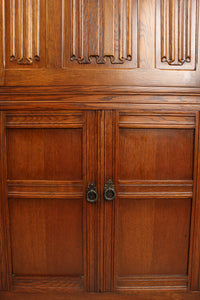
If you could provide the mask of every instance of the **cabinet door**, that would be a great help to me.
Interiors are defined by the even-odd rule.
[[[36,291],[43,290],[51,291],[55,290],[64,291],[95,291],[97,287],[96,282],[96,251],[96,237],[94,233],[96,229],[97,219],[97,203],[87,203],[86,198],[86,188],[91,181],[96,183],[96,145],[94,138],[96,131],[95,122],[96,112],[63,112],[18,112],[1,114],[2,157],[1,180],[2,194],[1,203],[6,212],[5,219],[6,227],[1,238],[2,242],[5,238],[7,243],[3,252],[6,263],[2,267],[2,290]]]
[[[114,289],[122,291],[143,289],[150,290],[154,289],[163,290],[186,290],[190,284],[190,239],[192,210],[194,161],[195,115],[157,114],[135,114],[120,112],[116,118],[116,167],[115,178],[117,197],[114,201],[115,209],[114,231],[115,235],[115,245],[113,245],[114,261]]]

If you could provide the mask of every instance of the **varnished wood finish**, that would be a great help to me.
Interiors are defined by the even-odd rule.
[[[153,115],[126,113],[120,112],[116,124],[117,131],[116,156],[120,159],[117,161],[118,197],[116,211],[116,221],[115,228],[117,228],[115,246],[115,271],[114,276],[116,276],[115,288],[120,290],[157,289],[188,289],[188,272],[191,220],[191,202],[193,182],[194,138],[194,124],[195,116],[188,117],[183,115],[173,119],[173,115]],[[187,172],[181,169],[185,163]],[[192,138],[184,142],[188,135]],[[178,221],[179,216],[184,222]],[[180,231],[186,232],[179,235]],[[175,228],[179,231],[175,234]],[[150,140],[151,146],[147,145]],[[161,161],[159,155],[163,156]],[[176,139],[173,141],[173,134]],[[155,140],[156,135],[159,141]],[[175,158],[176,163],[172,163]],[[179,240],[180,235],[183,239]]]
[[[200,0],[44,0],[0,0],[0,196],[0,299],[5,300],[50,300],[58,299],[83,300],[110,300],[114,299],[137,300],[200,300],[200,249],[199,148],[200,74],[199,70],[200,44]],[[104,187],[109,178],[113,183],[117,197],[111,201],[104,199]],[[86,201],[87,186],[94,182],[99,198],[93,204]]]
[[[98,0],[97,5],[92,1],[75,1],[70,0],[64,1],[48,1],[45,6],[45,0],[31,2],[40,4],[40,21],[36,22],[37,26],[35,26],[35,16],[31,14],[29,8],[23,11],[24,19],[23,23],[29,32],[23,32],[23,42],[18,38],[19,24],[13,21],[14,12],[10,5],[11,1],[5,1],[5,32],[7,37],[5,45],[5,77],[1,85],[14,86],[42,86],[58,86],[71,85],[75,87],[79,86],[90,86],[89,90],[93,91],[93,86],[109,86],[115,93],[115,87],[121,86],[123,90],[127,86],[131,86],[131,91],[136,86],[146,86],[150,92],[152,87],[199,87],[199,71],[197,55],[198,51],[198,1],[193,0],[181,1],[182,4],[178,7],[178,0],[169,2],[173,4],[162,13],[162,7],[168,1],[145,0],[139,1],[135,0],[123,1],[108,1]],[[39,51],[40,61],[34,61],[30,64],[20,65],[15,62],[10,62],[11,49],[14,39],[13,32],[17,32],[15,42],[19,41],[24,48],[25,53],[35,48],[35,42],[40,36]],[[175,66],[162,61],[161,47],[161,41],[167,41],[168,48],[175,49]],[[165,34],[161,36],[164,20],[169,19]],[[15,0],[16,6],[16,22],[20,11],[18,5],[21,0]],[[106,63],[98,64],[98,58],[105,57]],[[15,31],[10,30],[10,24],[16,24]],[[110,59],[114,62],[123,62],[115,64],[110,63]],[[184,14],[187,22],[182,22]],[[77,60],[91,63],[78,63]],[[164,70],[160,72],[159,63]],[[31,29],[37,34],[31,35]],[[20,59],[20,55],[16,53],[16,57]],[[70,57],[78,59],[71,61]],[[35,5],[31,8],[35,12]],[[174,51],[166,49],[169,53]],[[181,62],[177,63],[178,57]]]
[[[1,121],[0,132],[1,136],[0,143],[1,158],[0,163],[1,170],[0,175],[1,183],[0,187],[1,195],[1,207],[0,214],[1,218],[0,227],[1,228],[0,233],[1,231],[0,240],[0,254],[1,258],[0,262],[1,274],[1,286],[0,290],[7,290],[9,287],[8,263],[8,240],[5,223],[6,223],[6,204],[5,206],[6,199],[5,174],[5,163],[4,159],[5,147],[5,115],[2,111],[0,119]]]
[[[14,0],[10,1],[5,1],[5,17],[7,21],[6,25],[6,35],[11,38],[6,40],[6,49],[9,51],[6,51],[6,64],[7,68],[19,68],[20,66],[25,67],[32,65],[33,67],[44,66],[45,51],[45,33],[44,29],[45,25],[45,0],[43,1],[38,0],[34,1],[30,0],[26,1],[20,0]]]
[[[156,17],[157,31],[156,40],[157,38],[156,51],[157,56],[156,59],[157,63],[157,67],[163,69],[195,69],[195,64],[196,56],[195,58],[196,43],[195,39],[196,21],[196,9],[197,5],[196,1],[189,0],[177,1],[176,0],[170,1],[161,0],[157,2],[157,12]]]
[[[97,2],[90,0],[86,2],[84,1],[71,0],[64,3],[64,40],[63,49],[64,67],[80,68],[76,64],[86,65],[85,68],[95,68],[106,69],[111,67],[124,68],[137,68],[137,1],[133,0],[121,0],[113,2],[113,0],[106,1],[102,0],[98,0]]]

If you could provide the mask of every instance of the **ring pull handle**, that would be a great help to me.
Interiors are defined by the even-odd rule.
[[[86,196],[87,200],[89,203],[93,203],[97,202],[98,198],[98,195],[95,184],[93,182],[89,184],[87,189]]]
[[[110,178],[105,185],[104,190],[104,199],[108,201],[113,201],[115,199],[116,195],[115,188],[114,184]]]

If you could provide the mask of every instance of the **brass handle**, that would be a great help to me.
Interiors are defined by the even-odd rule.
[[[86,196],[87,200],[89,203],[93,203],[97,202],[98,198],[98,195],[95,184],[94,183],[90,183],[88,186]]]
[[[105,200],[110,201],[114,200],[116,196],[115,188],[114,184],[110,178],[105,185],[104,190],[104,196]]]

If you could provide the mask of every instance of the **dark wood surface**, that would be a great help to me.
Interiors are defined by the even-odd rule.
[[[0,0],[0,252],[0,300],[92,299],[179,300],[200,300],[200,269],[199,128],[200,95],[199,42],[199,0],[57,0]],[[114,182],[116,197],[112,202],[104,199],[104,187],[109,178]],[[90,204],[86,199],[86,190],[91,181],[96,185],[98,201]]]

